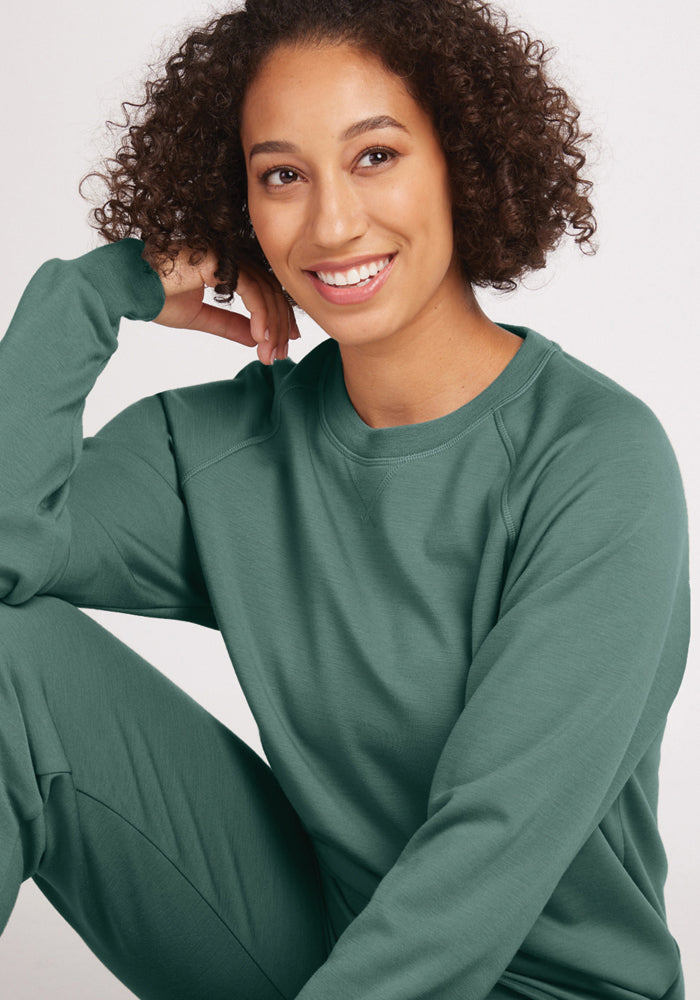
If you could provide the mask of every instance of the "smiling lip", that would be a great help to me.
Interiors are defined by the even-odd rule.
[[[306,271],[307,275],[318,292],[325,300],[335,304],[346,305],[365,302],[377,293],[387,281],[393,268],[397,256],[396,252],[390,259],[388,264],[366,284],[350,286],[335,286],[326,284],[312,271]],[[379,258],[365,258],[365,260],[376,260]]]
[[[317,262],[312,268],[304,269],[310,272],[344,272],[354,268],[390,257],[395,256],[395,254],[384,253],[384,254],[367,255],[360,257],[356,257],[342,262],[334,261]]]

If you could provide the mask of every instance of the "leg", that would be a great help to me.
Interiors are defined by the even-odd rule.
[[[100,959],[131,991],[144,1000],[273,1000],[294,996],[327,956],[331,945],[318,867],[310,838],[264,760],[164,675],[82,611],[57,598],[41,596],[15,607],[0,603],[0,930],[6,925],[22,880],[30,877]]]

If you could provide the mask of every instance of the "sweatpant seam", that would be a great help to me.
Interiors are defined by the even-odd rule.
[[[253,956],[237,935],[228,925],[209,901],[205,898],[201,892],[181,870],[178,866],[154,841],[132,822],[115,809],[95,796],[76,787],[75,792],[96,802],[119,817],[124,822],[142,836],[180,875],[183,879],[209,908],[215,916],[237,942],[259,971],[284,1000],[289,1000],[286,996],[273,981]]]

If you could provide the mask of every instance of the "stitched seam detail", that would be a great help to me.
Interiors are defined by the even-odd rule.
[[[263,442],[271,438],[278,432],[281,422],[281,402],[286,395],[294,390],[311,388],[305,384],[290,385],[274,397],[272,413],[273,426],[268,432],[258,435],[237,443],[219,454],[203,461],[193,468],[189,470],[182,476],[181,481],[182,487],[190,479],[202,471],[243,449]]]
[[[346,466],[349,478],[355,490],[359,501],[363,507],[360,517],[360,521],[373,520],[371,514],[371,509],[372,503],[368,506],[361,492],[353,472],[351,465],[346,456]]]
[[[400,470],[404,462],[394,466],[387,471],[382,481],[376,489],[374,495],[369,503],[366,507],[365,513],[362,517],[362,521],[373,520],[372,514],[378,503],[381,496],[388,487],[389,483]]]
[[[472,424],[447,441],[419,452],[385,457],[369,457],[363,456],[353,451],[337,438],[326,419],[325,412],[321,412],[321,424],[323,432],[335,449],[348,458],[359,464],[373,466],[377,465],[402,464],[423,459],[440,453],[458,444],[466,437],[478,428],[484,421],[489,419],[493,411],[488,410]]]
[[[444,451],[460,442],[496,413],[526,392],[536,380],[557,349],[554,345],[546,352],[528,378],[503,399],[489,408],[471,424],[458,433],[454,437],[435,446],[407,455],[384,456],[368,458],[353,451],[337,438],[327,420],[324,405],[323,394],[319,391],[319,413],[322,430],[333,446],[344,455],[361,464],[374,465],[419,460]],[[327,370],[324,370],[323,381],[327,378]]]
[[[505,426],[504,420],[501,411],[497,409],[494,413],[494,421],[508,457],[509,465],[509,471],[505,478],[501,496],[501,513],[510,543],[514,543],[516,539],[516,529],[510,506],[509,493],[510,483],[516,459],[514,446]]]
[[[114,814],[143,837],[178,873],[208,907],[231,935],[235,939],[246,954],[273,988],[286,1000],[286,996],[273,981],[252,955],[237,935],[192,882],[181,870],[175,862],[164,853],[160,847],[156,844],[141,830],[116,810],[95,796],[76,787],[76,794],[80,794],[101,805]]]

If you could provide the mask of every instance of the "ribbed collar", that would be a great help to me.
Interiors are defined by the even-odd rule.
[[[354,408],[346,389],[339,345],[332,337],[327,345],[327,355],[321,375],[320,394],[320,418],[329,434],[345,449],[366,459],[384,461],[421,453],[443,445],[468,430],[484,416],[524,389],[536,375],[552,352],[561,349],[560,345],[527,327],[498,323],[500,327],[521,337],[523,343],[504,369],[481,393],[459,408],[439,418],[419,423],[374,429],[365,423]]]

